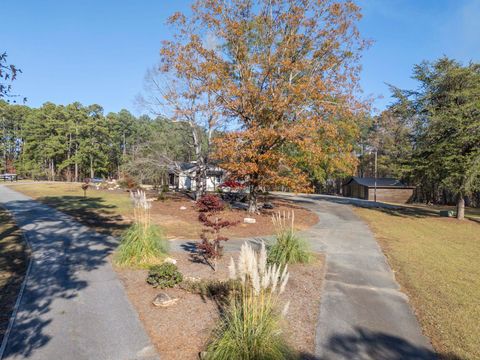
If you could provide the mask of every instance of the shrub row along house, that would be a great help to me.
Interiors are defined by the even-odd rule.
[[[375,200],[375,189],[376,191],[376,201],[399,203],[407,203],[413,196],[415,188],[414,186],[408,186],[396,179],[392,178],[376,178],[370,178],[351,177],[342,187],[342,192],[344,196],[368,200]]]

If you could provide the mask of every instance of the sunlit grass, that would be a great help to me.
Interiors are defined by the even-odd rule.
[[[87,191],[87,195],[85,198],[81,187],[81,183],[73,183],[52,182],[48,183],[18,184],[10,186],[13,190],[21,192],[34,199],[59,210],[74,217],[77,221],[98,231],[119,236],[125,230],[132,217],[133,209],[128,193],[117,191],[104,191],[91,188]]]
[[[386,212],[372,209],[356,209],[357,213],[369,223],[396,274],[397,279],[408,294],[426,334],[430,337],[436,350],[446,358],[451,354],[463,359],[480,359],[480,224],[472,220],[459,221],[455,219],[433,217],[421,212],[390,211]]]

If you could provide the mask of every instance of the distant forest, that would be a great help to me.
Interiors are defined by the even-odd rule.
[[[81,181],[85,178],[104,177],[120,177],[122,172],[128,172],[142,180],[142,176],[155,173],[155,169],[165,169],[170,160],[181,161],[190,161],[193,156],[189,145],[191,131],[184,124],[171,122],[161,117],[153,119],[146,115],[136,117],[126,110],[104,115],[102,106],[96,105],[84,106],[77,102],[66,106],[47,103],[36,109],[23,105],[13,105],[0,100],[0,172],[15,172],[24,177],[36,179],[76,181]],[[157,160],[151,161],[152,155],[157,155]],[[161,176],[161,171],[157,171],[157,175]]]

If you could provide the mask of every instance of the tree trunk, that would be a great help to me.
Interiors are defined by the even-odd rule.
[[[197,167],[197,170],[195,174],[195,183],[196,187],[195,192],[195,196],[197,200],[205,193],[205,188],[204,184],[206,180],[206,169],[207,163],[206,165],[207,160],[202,154],[202,148],[201,139],[198,133],[196,128],[195,123],[191,122],[190,124],[192,131],[192,135],[195,154],[195,158]]]
[[[205,167],[202,160],[196,163],[198,167],[197,169],[195,178],[196,188],[196,192],[195,196],[197,201],[203,194],[204,194],[205,190],[204,182],[206,174]]]
[[[90,157],[90,178],[93,179],[94,177],[93,161],[93,159],[94,158]]]
[[[457,218],[458,220],[462,220],[464,219],[465,207],[465,200],[463,196],[463,194],[459,194],[457,201]]]
[[[52,158],[50,161],[50,166],[51,180],[54,181],[55,181],[55,168],[54,161]]]
[[[258,210],[257,200],[258,196],[258,186],[254,185],[256,186],[250,186],[249,202],[248,211],[251,214],[256,213]]]

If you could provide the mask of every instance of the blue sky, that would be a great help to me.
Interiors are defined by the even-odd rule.
[[[0,49],[8,52],[10,61],[21,67],[24,72],[15,84],[15,92],[29,98],[28,105],[36,107],[47,101],[63,104],[79,101],[85,104],[99,103],[108,112],[126,108],[137,114],[141,111],[135,105],[135,96],[142,91],[145,70],[157,62],[160,42],[172,35],[165,23],[166,18],[173,12],[187,10],[191,1],[187,0],[168,1],[164,0],[96,0],[69,1],[63,0],[15,0],[2,3],[2,30],[0,34]],[[365,15],[359,26],[363,36],[373,40],[373,45],[365,53],[363,59],[362,85],[365,95],[375,97],[375,107],[381,111],[391,101],[385,82],[404,88],[411,88],[416,85],[410,78],[413,65],[424,60],[432,60],[445,55],[464,61],[480,61],[480,0],[357,0]]]

